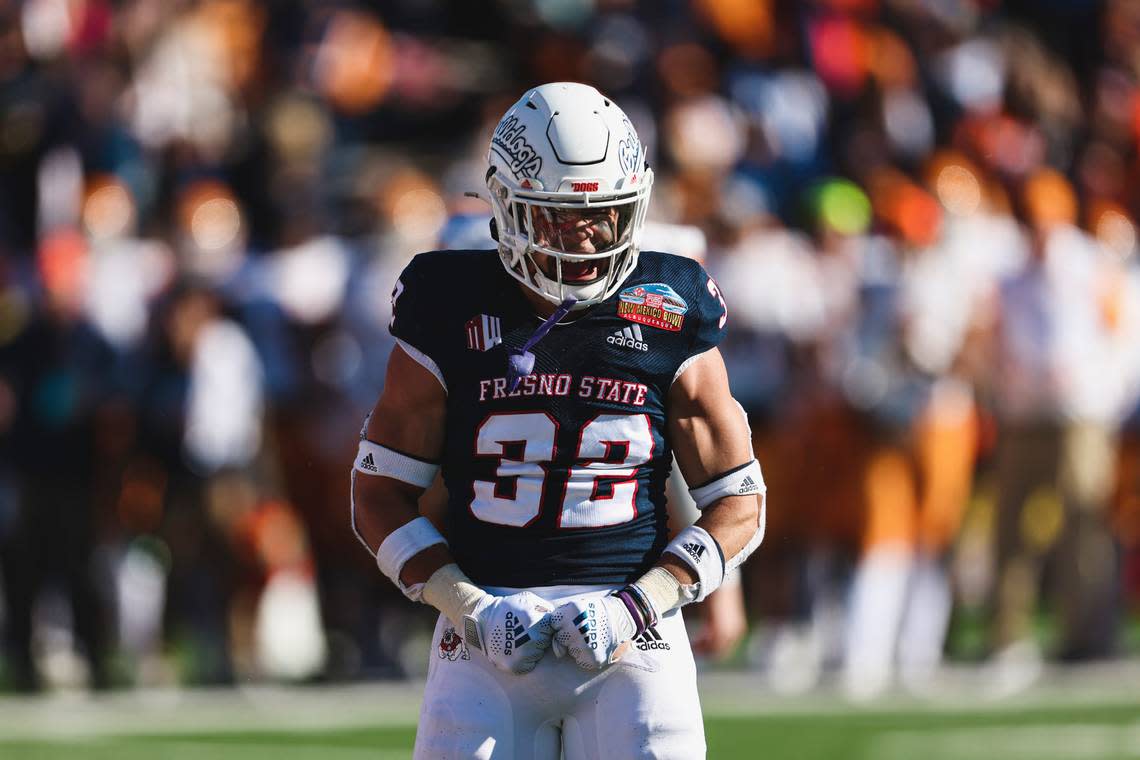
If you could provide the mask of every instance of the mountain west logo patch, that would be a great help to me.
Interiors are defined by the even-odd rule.
[[[470,655],[462,640],[453,627],[449,627],[444,630],[438,646],[438,656],[442,659],[453,661],[460,659],[466,660],[470,660]]]
[[[646,283],[625,288],[620,292],[617,310],[618,316],[633,322],[673,332],[681,331],[684,321],[684,316],[688,310],[687,303],[666,283]]]
[[[480,314],[468,320],[465,324],[466,344],[468,349],[482,351],[487,351],[502,342],[500,321],[499,317]]]

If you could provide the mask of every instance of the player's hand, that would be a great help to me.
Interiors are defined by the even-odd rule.
[[[549,616],[554,633],[554,647],[557,655],[568,654],[581,667],[588,670],[598,670],[618,660],[628,647],[628,643],[636,633],[636,624],[622,601],[613,595],[572,600],[560,606]]]
[[[482,652],[498,669],[517,674],[531,672],[550,645],[553,632],[548,615],[553,609],[552,605],[531,592],[524,591],[508,596],[495,596],[488,594],[480,600],[471,614],[464,617],[463,624],[464,639],[468,646]]]

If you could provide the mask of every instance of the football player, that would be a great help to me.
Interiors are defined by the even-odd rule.
[[[634,128],[617,105],[590,86],[556,82],[532,89],[510,108],[491,136],[486,177],[498,251],[437,251],[416,256],[394,286],[392,332],[396,339],[382,396],[365,422],[353,471],[352,526],[384,572],[408,597],[440,609],[416,742],[416,758],[697,758],[705,754],[694,666],[679,608],[708,596],[762,541],[764,484],[743,412],[732,398],[717,347],[728,315],[719,288],[695,261],[639,248],[653,176]],[[674,453],[702,517],[669,540],[664,490]],[[448,491],[447,540],[416,510],[417,499],[440,470]]]

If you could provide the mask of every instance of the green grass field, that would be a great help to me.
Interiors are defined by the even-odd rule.
[[[710,759],[831,760],[838,758],[864,758],[940,760],[944,758],[1062,760],[1140,758],[1140,705],[1089,708],[1036,710],[1020,712],[943,714],[903,712],[862,712],[852,715],[814,715],[738,717],[712,717],[706,721]],[[209,758],[216,760],[348,760],[409,758],[414,734],[411,726],[331,731],[287,732],[189,733],[128,736],[64,742],[0,742],[0,756],[8,760],[130,760]]]
[[[973,760],[1114,760],[1140,757],[1140,682],[1133,690],[1126,679],[1102,693],[1086,684],[1060,681],[1015,700],[992,702],[959,694],[953,700],[936,702],[897,699],[871,706],[851,706],[830,695],[785,700],[729,682],[705,689],[709,759],[728,760],[759,758],[766,760],[943,760],[962,758]],[[235,696],[225,691],[186,699],[168,696],[162,707],[130,697],[110,702],[84,699],[0,701],[0,757],[4,760],[318,760],[391,760],[410,757],[414,733],[414,710],[419,698],[413,687],[388,686],[378,690],[306,691]]]

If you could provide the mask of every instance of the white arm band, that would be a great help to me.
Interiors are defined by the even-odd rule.
[[[727,472],[700,486],[690,489],[690,494],[693,498],[698,509],[702,510],[715,501],[723,497],[766,493],[766,487],[759,463],[754,459],[749,462]]]
[[[704,599],[721,585],[724,579],[726,567],[722,549],[714,537],[698,525],[691,525],[680,532],[666,547],[664,551],[676,555],[690,567],[699,578],[691,600],[699,602]]]
[[[411,600],[417,602],[421,599],[424,583],[417,583],[406,587],[400,580],[400,573],[404,565],[409,559],[428,547],[447,543],[443,537],[426,517],[418,517],[391,532],[382,542],[376,555],[377,564],[383,574],[387,577]]]
[[[439,469],[439,465],[400,452],[365,439],[359,441],[358,450],[353,466],[355,471],[368,475],[388,477],[426,489],[431,485]]]

